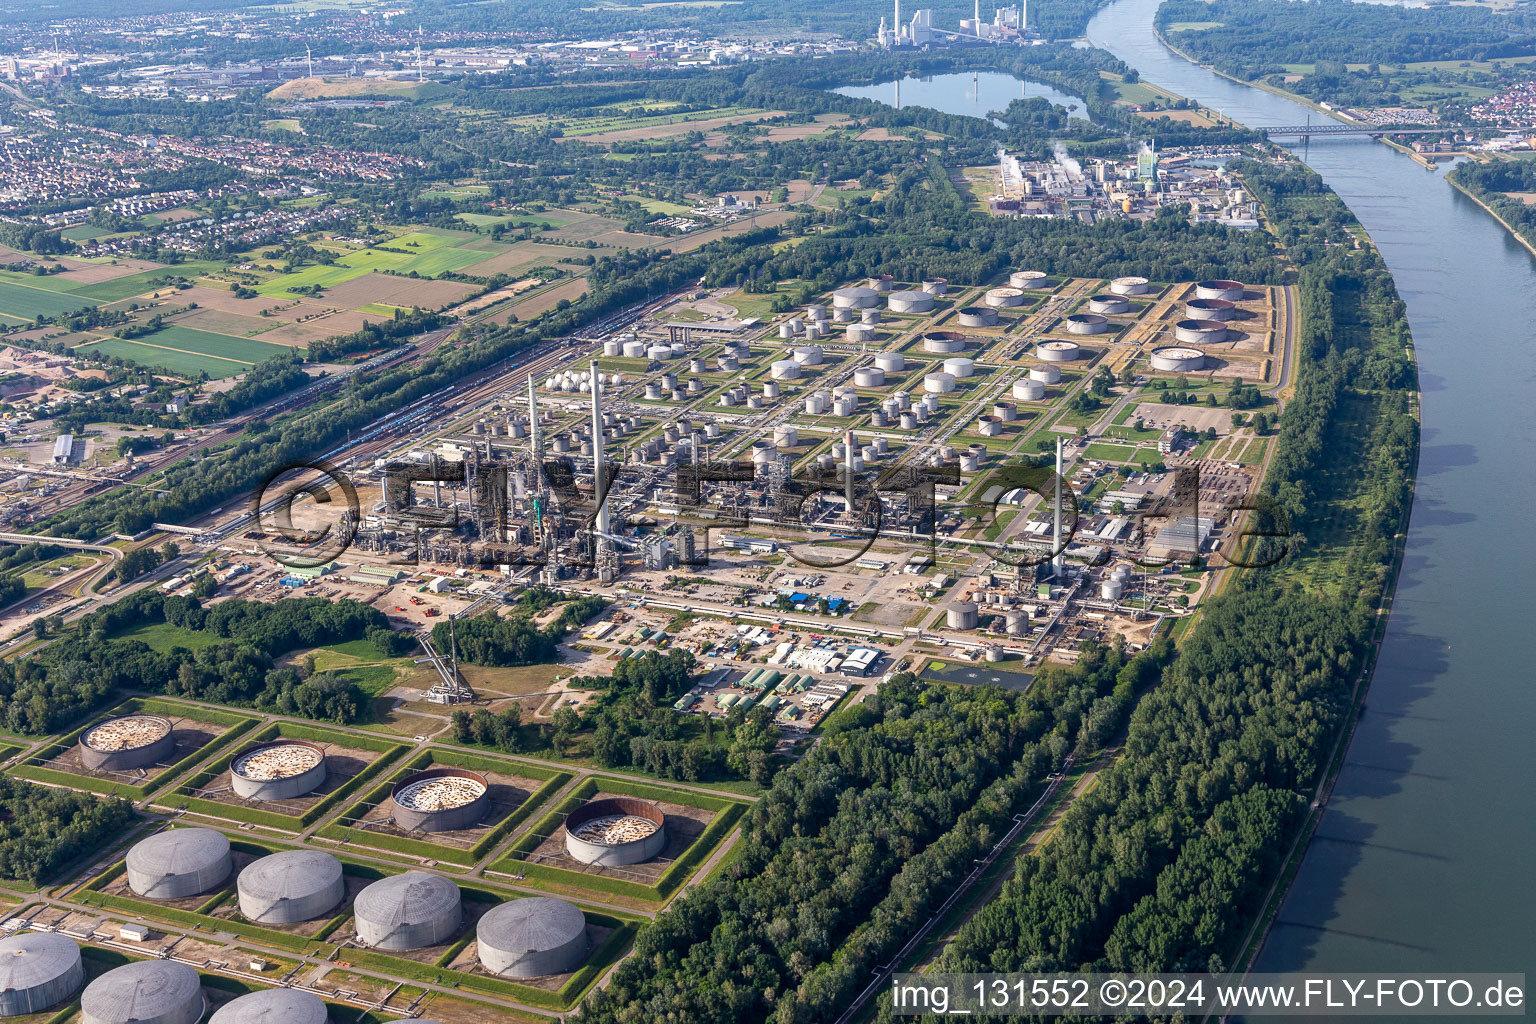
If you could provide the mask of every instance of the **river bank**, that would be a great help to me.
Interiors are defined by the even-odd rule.
[[[1483,210],[1508,232],[1512,238],[1536,257],[1536,245],[1526,238],[1480,197],[1447,175],[1446,181],[1453,188],[1460,192]]]

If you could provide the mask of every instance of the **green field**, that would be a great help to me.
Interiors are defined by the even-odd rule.
[[[24,320],[30,321],[39,315],[52,316],[94,306],[99,303],[75,295],[6,281],[0,281],[0,313]],[[23,275],[9,275],[14,278]]]
[[[273,355],[292,350],[282,346],[187,328],[172,326],[141,339],[110,338],[79,347],[76,351],[117,356],[146,365],[162,367],[174,373],[194,375],[206,370],[210,377],[232,376]]]
[[[463,268],[490,258],[501,247],[468,231],[458,232],[440,229],[427,229],[400,236],[373,248],[351,251],[340,255],[334,264],[308,266],[289,274],[284,274],[257,286],[256,290],[263,295],[289,294],[293,288],[318,285],[323,288],[334,287],[371,272],[382,271],[431,277]]]
[[[153,289],[152,280],[175,276],[193,280],[206,273],[225,270],[225,264],[211,261],[187,261],[182,263],[146,271],[112,280],[81,286],[75,293],[105,302],[112,302],[136,296]]]
[[[164,622],[134,627],[114,635],[116,639],[139,640],[157,652],[165,653],[178,646],[194,651],[221,641],[220,637],[213,633],[182,628]]]

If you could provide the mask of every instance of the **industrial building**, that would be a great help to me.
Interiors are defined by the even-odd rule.
[[[377,949],[400,950],[419,949],[444,943],[457,933],[463,922],[461,894],[457,885],[442,876],[425,872],[413,871],[386,877],[367,886],[356,897],[353,908],[358,940],[363,944]]]
[[[151,899],[165,900],[185,898],[206,892],[222,884],[232,872],[230,840],[222,833],[208,828],[178,828],[160,832],[136,843],[126,856],[126,874],[129,887],[138,895]]]
[[[75,941],[61,934],[49,932],[23,932],[0,940],[0,1017],[14,1017],[42,1012],[68,1000],[79,990],[84,978],[80,948]]]
[[[241,871],[237,880],[238,900],[241,913],[249,921],[262,924],[293,924],[316,919],[330,913],[344,898],[345,888],[341,864],[334,856],[317,850],[294,849],[273,854],[254,861]]]
[[[80,736],[79,749],[82,766],[95,771],[126,771],[152,765],[165,759],[173,752],[175,744],[172,724],[167,718],[151,715],[130,715],[109,720],[87,730]]]
[[[285,739],[256,745],[243,751],[234,758],[231,764],[231,786],[236,795],[249,800],[270,801],[292,799],[310,793],[325,782],[327,771],[324,750],[316,744],[304,741]]]
[[[489,806],[489,788],[484,775],[465,769],[441,767],[415,773],[395,786],[391,793],[391,813],[396,826],[407,831],[434,832],[454,831],[472,826],[481,820]]]
[[[652,859],[665,848],[667,841],[665,814],[654,803],[636,798],[614,797],[589,801],[568,816],[565,823],[567,853],[580,863],[604,866],[616,866],[636,864]]]
[[[197,970],[177,961],[156,959],[132,962],[108,971],[90,983],[81,995],[81,1024],[197,1024],[205,1013],[206,1005]]]
[[[588,952],[585,916],[579,909],[567,901],[550,897],[528,897],[497,905],[478,920],[476,931],[479,961],[492,974],[512,978],[531,978],[566,973],[580,968]]]
[[[325,1003],[313,993],[287,988],[261,990],[237,997],[217,1010],[207,1024],[328,1024],[329,1016]]]

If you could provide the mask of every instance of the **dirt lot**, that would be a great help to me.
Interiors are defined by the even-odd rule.
[[[155,270],[162,265],[150,261],[130,259],[120,259],[115,263],[93,263],[65,257],[58,261],[68,269],[67,277],[71,280],[84,283],[98,283],[132,275],[145,270]]]
[[[476,286],[452,281],[421,280],[370,273],[327,289],[323,298],[331,305],[346,308],[356,308],[372,303],[383,303],[406,306],[417,305],[427,308],[435,308],[456,301],[477,290]]]
[[[186,327],[239,337],[253,336],[268,331],[278,322],[270,318],[263,318],[209,308],[201,308],[191,313],[176,318],[175,323]]]
[[[525,268],[541,265],[555,265],[560,258],[572,256],[569,247],[548,245],[533,241],[521,241],[508,248],[499,250],[484,261],[471,265],[464,272],[482,276],[489,276],[499,273],[519,273]]]
[[[598,874],[646,884],[654,884],[671,863],[681,856],[697,839],[716,815],[715,811],[679,804],[658,801],[657,805],[666,816],[667,843],[660,855],[644,863],[620,867],[598,867],[581,863],[568,855],[565,850],[565,830],[563,825],[544,838],[534,850],[523,856],[527,861],[584,873]],[[622,795],[600,791],[592,799],[618,797]]]
[[[381,322],[389,318],[379,315],[348,310],[341,310],[301,323],[292,323],[272,328],[258,336],[258,340],[284,345],[305,346],[314,341],[338,335],[349,334],[361,329],[364,324]]]

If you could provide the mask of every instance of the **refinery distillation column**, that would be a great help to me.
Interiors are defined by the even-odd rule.
[[[594,552],[601,553],[609,546],[610,520],[607,504],[607,484],[604,477],[604,445],[598,364],[595,359],[590,362],[590,382],[592,401],[592,433],[594,468],[594,496],[597,504]]]
[[[535,394],[535,383],[534,376],[530,375],[527,382],[528,398],[528,409],[530,420],[530,451],[536,473],[541,473],[544,454],[540,435],[539,414]],[[537,490],[537,480],[530,482]]]
[[[1062,440],[1059,436],[1056,440],[1055,485],[1054,502],[1052,560],[1053,570],[1052,579],[1060,580],[1063,566],[1062,543],[1062,473],[1063,467]]]
[[[853,430],[847,430],[845,436],[845,498],[847,506],[847,515],[850,522],[854,521],[854,452],[855,438]]]

